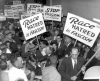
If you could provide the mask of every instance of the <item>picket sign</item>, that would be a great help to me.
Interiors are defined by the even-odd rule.
[[[72,37],[81,42],[82,42],[87,45],[91,47],[92,47],[100,31],[100,28],[96,26],[98,26],[98,24],[93,22],[86,19],[70,13],[68,13],[67,17],[66,22],[63,33]]]
[[[12,9],[10,10],[11,9],[7,10],[4,10],[4,13],[7,18],[14,18],[14,15]]]
[[[13,0],[13,5],[17,5],[22,3],[21,2],[20,0]]]
[[[37,12],[33,10],[31,10],[30,13],[27,13],[31,15],[29,16],[33,16],[37,14]]]
[[[44,7],[40,7],[42,8],[37,8],[36,11],[37,14],[42,13],[44,19]]]
[[[24,4],[20,4],[16,5],[12,5],[12,6],[17,8],[19,12],[23,12],[24,10]]]
[[[57,21],[61,21],[61,13],[62,9],[58,7],[50,6],[44,6],[44,19],[49,20]]]
[[[30,14],[25,14],[21,15],[21,20],[26,18],[30,17]]]
[[[28,3],[27,6],[27,12],[29,15],[31,11],[36,12],[36,8],[39,8],[43,5],[39,4],[32,4]]]
[[[13,16],[14,19],[19,19],[19,13],[18,9],[16,5],[12,5],[11,8],[12,8]]]
[[[46,30],[43,18],[41,13],[39,14],[37,14],[33,16],[20,20],[21,27],[23,31],[25,39],[28,40],[32,38],[45,32],[46,32]]]
[[[53,6],[58,7],[62,9],[61,17],[63,17],[63,10],[61,5],[55,5]]]

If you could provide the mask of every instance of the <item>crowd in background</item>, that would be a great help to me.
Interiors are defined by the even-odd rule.
[[[64,27],[62,23],[56,23],[55,26],[52,27],[52,25],[45,22],[47,32],[44,33],[38,36],[26,41],[24,37],[23,32],[18,21],[11,19],[12,20],[1,22],[0,25],[0,79],[1,79],[0,81],[36,81],[44,79],[42,80],[45,81],[61,81],[61,77],[62,78],[64,78],[62,81],[73,81],[66,78],[66,80],[64,80],[67,75],[66,73],[64,76],[63,70],[65,66],[64,64],[65,58],[71,57],[72,49],[78,49],[78,53],[80,54],[77,56],[84,59],[84,65],[92,56],[96,52],[100,45],[100,40],[99,35],[93,47],[90,47],[82,43],[83,42],[76,41],[76,39],[74,39],[68,36],[63,34],[63,29]],[[93,60],[87,65],[86,69],[95,65],[100,65],[100,57],[98,53],[97,57],[96,55]],[[80,80],[84,79],[83,78],[83,74],[80,74]],[[37,76],[42,76],[42,79],[37,79],[36,75]],[[8,72],[8,76],[7,78],[7,74]],[[70,69],[68,68],[67,68],[68,70]],[[49,75],[49,79],[48,77]],[[16,80],[17,79],[19,80]]]

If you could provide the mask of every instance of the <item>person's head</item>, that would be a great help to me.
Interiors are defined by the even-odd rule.
[[[48,46],[49,45],[47,41],[48,40],[41,40],[41,47],[44,48]]]
[[[77,43],[78,47],[82,47],[82,43],[80,42]]]
[[[56,50],[58,46],[58,43],[55,41],[53,41],[49,44]]]
[[[7,69],[7,62],[2,60],[0,62],[0,69],[3,71]]]
[[[59,34],[59,30],[55,30],[54,33],[55,37],[56,36]]]
[[[53,52],[53,48],[51,47],[47,47],[45,51],[45,52],[47,55],[51,55]]]
[[[56,65],[57,63],[57,56],[55,55],[51,55],[50,57],[50,61],[51,65]]]
[[[64,40],[66,44],[72,43],[71,42],[71,38],[67,36],[65,36]]]
[[[15,25],[11,24],[9,26],[9,30],[13,30],[14,26]]]
[[[9,39],[12,39],[12,34],[10,32],[5,36]]]
[[[58,35],[57,38],[57,42],[61,42],[62,38],[62,35]]]
[[[22,57],[18,57],[15,55],[14,54],[10,60],[13,66],[17,68],[23,68],[23,61]]]
[[[0,58],[1,60],[6,61],[7,61],[7,55],[6,54],[2,54]]]
[[[79,52],[78,48],[77,47],[73,47],[71,50],[71,55],[72,59],[76,60],[78,58]]]

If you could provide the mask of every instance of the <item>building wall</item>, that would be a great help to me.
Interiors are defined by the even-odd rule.
[[[94,18],[96,18],[100,19],[100,0],[52,0],[53,5],[62,5],[63,11],[64,16],[67,16],[68,11],[69,12],[80,16],[88,19],[91,20]],[[48,1],[50,0],[46,0]]]

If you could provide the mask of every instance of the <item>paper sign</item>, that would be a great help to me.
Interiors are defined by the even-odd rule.
[[[33,10],[30,11],[30,16],[33,16],[37,14],[37,12]]]
[[[18,7],[17,8],[19,12],[23,12],[24,10],[24,4],[19,4],[14,6]]]
[[[20,22],[24,35],[25,39],[27,40],[32,38],[45,32],[46,32],[46,30],[43,18],[41,13],[36,15],[35,15],[28,18],[26,18],[22,20],[20,20]]]
[[[12,8],[13,16],[14,19],[19,19],[19,13],[18,9],[16,5],[12,5],[11,8]]]
[[[100,31],[100,28],[97,27],[98,24],[97,24],[93,22],[83,18],[70,13],[69,12],[66,20],[66,22],[65,27],[63,33],[72,37],[79,41],[80,41],[89,46],[92,47]]]
[[[30,15],[28,14],[23,14],[22,16],[21,14],[21,19],[24,19],[30,17]]]
[[[36,11],[37,14],[42,13],[42,14],[44,18],[44,8],[42,6],[41,8],[37,8]]]
[[[62,6],[60,5],[53,5],[56,7],[62,8]],[[63,8],[62,10],[61,17],[63,17]]]
[[[50,6],[44,6],[44,16],[45,14],[44,19],[48,20],[61,21],[61,15],[62,9],[58,7]]]
[[[41,4],[27,4],[27,12],[29,15],[31,11],[36,12],[36,8],[40,8],[41,6]]]
[[[4,5],[4,10],[6,10],[11,9],[11,5]]]
[[[14,16],[13,11],[11,10],[4,10],[4,13],[7,18],[13,18]]]
[[[21,1],[15,0],[17,1],[13,1],[13,5],[16,5],[21,4]]]

